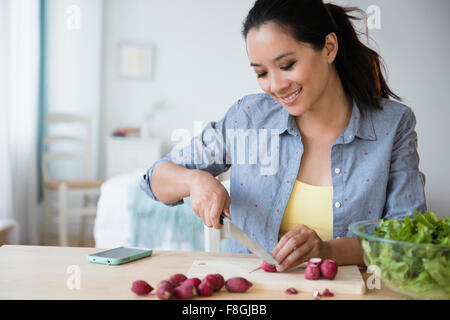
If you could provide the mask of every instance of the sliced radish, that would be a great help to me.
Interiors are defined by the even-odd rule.
[[[264,271],[269,272],[277,272],[276,266],[268,263],[264,261],[263,262],[261,267]]]
[[[286,295],[287,294],[292,294],[290,295],[295,294],[296,294],[299,292],[294,288],[292,287],[285,290]]]
[[[331,297],[335,295],[327,289],[326,289],[322,292],[322,296],[324,296]]]
[[[314,264],[318,266],[321,264],[322,260],[321,258],[311,258],[310,260],[309,258],[308,264]]]
[[[313,294],[313,296],[315,300],[319,300],[321,296],[320,292],[317,290],[315,290]]]
[[[262,265],[256,268],[249,272],[250,273],[251,273],[260,269],[262,269],[267,272],[277,272],[276,266],[268,263],[264,261],[263,261]]]

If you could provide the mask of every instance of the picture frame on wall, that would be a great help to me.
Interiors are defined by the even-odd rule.
[[[118,50],[118,74],[120,79],[129,80],[144,80],[149,81],[154,79],[154,58],[155,48],[153,44],[147,44],[127,42],[120,42]]]

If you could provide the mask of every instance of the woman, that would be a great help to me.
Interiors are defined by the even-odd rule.
[[[424,176],[418,169],[417,136],[415,130],[415,116],[410,108],[389,98],[401,99],[389,89],[381,71],[379,55],[360,42],[350,20],[356,18],[348,14],[357,8],[346,8],[316,0],[257,0],[243,24],[242,32],[246,42],[248,56],[264,94],[247,95],[235,102],[220,121],[208,123],[200,136],[193,139],[190,146],[180,152],[170,154],[153,165],[142,180],[141,187],[151,197],[172,206],[181,203],[183,197],[190,196],[193,210],[208,227],[220,228],[219,216],[223,212],[267,250],[279,263],[278,271],[287,270],[313,257],[331,258],[339,264],[364,264],[358,238],[353,236],[348,227],[352,222],[385,217],[398,219],[415,210],[425,212]],[[246,145],[244,163],[235,160],[231,153],[235,149],[234,136],[239,139],[254,138],[251,132],[258,132],[259,141],[269,133],[271,156],[276,155],[274,170],[267,170],[267,161],[254,159],[256,153],[264,154],[264,149],[257,151]],[[230,196],[215,176],[231,168]],[[232,239],[232,252],[249,252],[240,244]],[[241,148],[237,153],[237,157],[243,156]]]

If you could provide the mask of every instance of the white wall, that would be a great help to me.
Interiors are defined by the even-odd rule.
[[[253,1],[249,0],[229,0],[225,1],[197,0],[193,1],[177,0],[107,0],[104,6],[104,38],[102,112],[101,118],[103,139],[114,131],[116,127],[126,125],[135,127],[148,112],[153,103],[161,98],[165,100],[168,107],[155,119],[152,131],[155,135],[164,139],[164,153],[173,145],[170,140],[171,133],[178,128],[186,128],[192,132],[195,120],[207,121],[221,118],[231,104],[246,93],[260,91],[249,65],[244,42],[240,35],[240,26]],[[120,80],[117,74],[118,44],[121,40],[142,43],[153,43],[156,47],[155,80],[151,82]],[[105,166],[104,158],[101,167]]]
[[[10,0],[1,0],[0,3],[0,71],[0,109],[2,113],[8,108],[3,108],[9,104],[9,84],[10,56],[9,52],[10,50],[10,19],[9,15],[10,7]],[[2,122],[0,139],[4,139],[6,136],[6,132],[2,131],[6,129],[5,125],[8,124]],[[1,114],[3,119],[8,119],[8,115]]]
[[[99,152],[99,118],[101,98],[102,37],[102,25],[103,0],[48,0],[47,53],[46,59],[47,67],[47,112],[56,112],[71,113],[90,117],[92,122],[91,169],[91,177],[98,178]],[[71,179],[84,174],[82,164],[78,162],[59,162],[49,166],[49,174],[54,177]],[[69,29],[67,23],[71,14],[66,11],[72,4],[80,7],[80,29]],[[48,129],[50,134],[60,133],[80,135],[84,134],[85,130],[79,126],[52,126]],[[81,220],[77,217],[72,217],[69,221],[69,234],[78,234]],[[72,152],[78,152],[84,149],[69,145],[57,145],[57,149]],[[81,198],[72,197],[69,204],[74,207],[82,206]],[[87,230],[92,230],[93,219],[89,219]],[[56,233],[56,224],[51,224],[51,231]]]
[[[10,0],[1,0],[0,3],[0,83],[0,150],[3,150],[9,143],[9,136],[8,132],[9,122],[9,112],[8,114],[10,99],[9,94],[10,84],[9,86],[10,62]],[[9,157],[0,155],[0,173],[2,173],[2,177],[0,180],[0,218],[11,218],[12,212],[12,205],[11,198],[12,190],[10,190],[10,181],[11,177],[10,172],[10,166]]]
[[[64,112],[82,115],[91,117],[92,122],[93,142],[91,148],[92,155],[91,162],[93,164],[92,173],[93,178],[98,176],[98,152],[100,99],[101,90],[102,10],[102,0],[49,0],[48,4],[47,49],[47,90],[48,112]],[[66,24],[71,15],[66,11],[68,7],[76,4],[81,10],[80,29],[69,29]],[[66,173],[55,169],[53,174],[60,176]],[[79,167],[80,174],[84,173]],[[73,131],[80,130],[73,127]]]
[[[2,70],[0,73],[0,105],[7,105],[9,98],[9,48],[10,35],[9,20],[10,0],[1,0],[0,3],[0,70]]]
[[[169,140],[172,131],[177,128],[191,129],[195,120],[218,120],[235,100],[246,94],[260,91],[253,72],[250,68],[244,42],[240,34],[241,24],[254,0],[198,0],[194,1],[172,0],[107,0],[104,7],[104,38],[101,125],[101,141],[119,125],[137,126],[148,111],[152,103],[163,97],[170,107],[160,114],[154,124],[153,132],[164,140],[165,152],[174,144]],[[450,45],[447,40],[450,23],[446,16],[450,10],[450,2],[446,0],[361,0],[345,1],[332,1],[338,4],[356,5],[365,10],[370,5],[378,5],[381,10],[381,30],[370,30],[370,36],[376,41],[372,45],[385,60],[389,73],[389,83],[392,89],[404,99],[404,103],[413,107],[417,118],[417,130],[419,138],[420,167],[427,177],[426,191],[429,209],[434,211],[440,216],[450,216],[450,199],[447,185],[450,180],[450,129],[447,122],[450,118],[448,81],[449,67],[447,55]],[[117,76],[117,46],[120,41],[130,41],[155,43],[157,50],[155,82],[120,81]],[[100,157],[102,168],[106,159]],[[103,144],[99,146],[103,156]]]

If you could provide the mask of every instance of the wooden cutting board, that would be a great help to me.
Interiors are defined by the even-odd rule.
[[[261,265],[262,261],[257,258],[211,258],[209,259],[195,260],[186,274],[189,277],[197,277],[202,279],[208,274],[220,273],[225,279],[238,276],[243,277],[252,282],[254,288],[266,290],[284,290],[288,288],[293,287],[300,291],[311,291],[318,290],[321,292],[326,288],[335,293],[358,294],[364,294],[366,287],[358,267],[356,265],[344,266],[339,266],[337,276],[332,280],[323,279],[317,280],[309,280],[305,279],[304,274],[306,263],[299,266],[292,270],[279,273],[275,272],[273,273],[267,272],[261,269],[250,273],[253,270]]]

